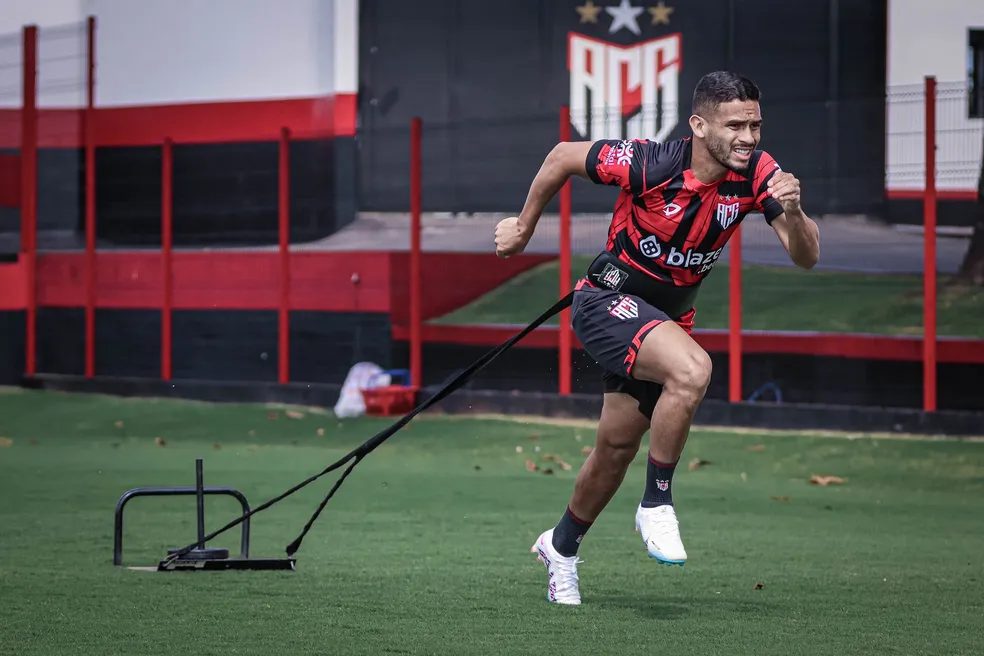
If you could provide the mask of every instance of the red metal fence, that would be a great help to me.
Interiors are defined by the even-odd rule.
[[[925,107],[923,138],[925,165],[924,183],[918,194],[923,202],[922,334],[918,337],[858,334],[765,334],[743,328],[743,264],[742,231],[736,233],[729,246],[727,330],[703,330],[696,337],[705,348],[729,353],[728,398],[735,403],[743,398],[742,360],[745,353],[777,352],[909,360],[921,359],[923,367],[923,409],[930,411],[937,409],[937,368],[939,362],[984,363],[984,339],[942,340],[937,336],[936,159],[936,81],[927,77],[921,99]],[[13,197],[19,202],[21,217],[20,264],[23,268],[26,304],[25,375],[37,374],[38,250],[37,240],[38,164],[38,29],[30,26],[23,30],[22,99],[20,110],[20,147],[16,162],[19,169],[20,194]],[[426,275],[421,235],[423,163],[421,154],[428,137],[425,123],[417,117],[409,127],[410,168],[408,174],[409,201],[408,316],[406,322],[395,319],[394,338],[408,337],[411,384],[420,387],[424,380],[423,344],[467,332],[469,343],[495,343],[512,331],[492,326],[438,326],[426,322],[422,280]],[[82,109],[84,157],[84,236],[85,377],[91,378],[99,374],[96,358],[96,311],[100,306],[99,279],[100,254],[97,249],[96,180],[94,125],[96,68],[95,55],[95,20],[86,22],[85,102]],[[278,381],[290,382],[290,311],[298,309],[298,292],[292,288],[292,273],[300,264],[293,262],[290,240],[290,143],[295,137],[286,126],[278,133],[278,242],[277,247]],[[169,381],[173,374],[172,314],[175,306],[175,255],[173,245],[174,139],[167,137],[161,143],[161,219],[160,278],[161,342],[160,377]],[[572,352],[577,345],[570,327],[570,313],[563,311],[558,328],[546,328],[529,338],[528,344],[556,345],[558,352],[558,393],[571,394]],[[555,255],[559,262],[559,295],[565,295],[571,287],[574,221],[570,182],[560,191],[558,240]],[[571,139],[571,117],[566,107],[559,110],[559,141]]]

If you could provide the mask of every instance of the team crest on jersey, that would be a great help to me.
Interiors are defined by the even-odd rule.
[[[607,263],[601,273],[593,275],[602,285],[616,291],[620,289],[628,277],[628,273],[609,263]]]
[[[625,46],[571,32],[568,36],[568,67],[570,74],[570,122],[585,140],[646,138],[664,142],[679,121],[679,81],[682,51],[682,36],[678,33]]]
[[[615,318],[623,320],[634,319],[638,318],[639,314],[638,309],[638,304],[631,297],[622,295],[608,307],[609,314]]]
[[[717,206],[716,218],[724,230],[728,228],[737,220],[740,210],[740,202],[735,196],[726,196],[724,197],[719,197],[719,202]]]

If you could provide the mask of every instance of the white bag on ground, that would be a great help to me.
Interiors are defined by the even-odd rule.
[[[382,367],[370,362],[359,362],[352,367],[345,378],[339,398],[333,409],[336,416],[340,418],[345,418],[362,416],[366,410],[365,404],[361,390],[387,385],[389,376],[383,374]]]

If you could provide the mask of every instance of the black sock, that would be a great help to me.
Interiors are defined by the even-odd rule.
[[[592,524],[577,517],[569,507],[553,531],[552,543],[554,548],[563,556],[570,557],[576,554],[582,539]]]
[[[677,463],[668,464],[657,461],[650,454],[648,458],[646,485],[644,495],[640,505],[647,508],[665,505],[673,505],[671,485],[674,471]]]

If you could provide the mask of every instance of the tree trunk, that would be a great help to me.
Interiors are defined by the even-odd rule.
[[[981,172],[979,179],[975,216],[974,227],[970,243],[966,254],[956,277],[961,281],[984,287],[984,155],[982,155]]]

